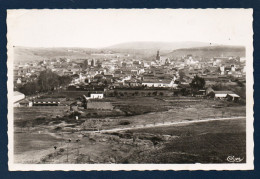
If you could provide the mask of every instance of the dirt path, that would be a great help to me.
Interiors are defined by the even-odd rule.
[[[215,118],[205,119],[197,120],[187,121],[171,122],[158,123],[154,124],[140,125],[130,127],[122,128],[116,128],[112,129],[102,130],[98,131],[101,133],[108,132],[114,132],[127,130],[136,129],[149,128],[153,127],[168,126],[182,124],[189,124],[203,122],[216,121],[225,120],[238,119],[242,119],[247,118],[244,116],[241,116],[239,117],[220,118]],[[95,132],[97,132],[96,130]]]

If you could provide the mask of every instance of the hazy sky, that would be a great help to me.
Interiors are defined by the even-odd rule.
[[[222,9],[194,10],[173,10],[169,9],[165,10],[107,10],[98,9],[100,10],[12,10],[8,11],[8,40],[12,45],[19,46],[42,47],[104,47],[124,42],[139,41],[162,41],[166,42],[183,41],[193,41],[208,42],[232,45],[242,45],[248,40],[252,24],[252,10],[234,9]]]

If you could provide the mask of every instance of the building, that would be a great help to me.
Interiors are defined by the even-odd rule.
[[[88,95],[84,95],[82,96],[86,99],[84,100],[95,99],[103,99],[104,97],[104,93],[98,92],[88,92]]]
[[[208,95],[213,98],[218,99],[226,99],[231,100],[233,101],[238,99],[236,98],[240,98],[238,95],[231,91],[213,91],[208,94]]]
[[[91,93],[90,96],[91,99],[103,99],[104,98],[104,94],[102,93]]]
[[[174,77],[174,79],[170,80],[172,79],[145,79],[142,83],[143,86],[152,87],[177,87],[177,84],[174,83],[175,79]]]
[[[214,91],[211,87],[208,87],[206,90],[206,95],[207,95]]]
[[[239,95],[235,94],[228,94],[227,96],[227,100],[230,101],[235,101],[235,102],[239,101],[240,97]]]
[[[29,101],[28,99],[24,99],[18,102],[19,106],[18,104],[17,107],[29,107],[33,106],[33,105],[32,101]]]
[[[156,61],[160,61],[160,54],[158,49],[156,57]]]
[[[60,103],[60,101],[56,99],[46,98],[44,99],[35,99],[33,102],[33,106],[58,106]]]
[[[17,91],[14,91],[13,94],[13,103],[16,103],[21,100],[25,98],[25,95],[24,94]]]

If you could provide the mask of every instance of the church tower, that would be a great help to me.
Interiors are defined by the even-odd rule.
[[[157,51],[156,60],[159,61],[160,61],[160,57],[159,50]]]

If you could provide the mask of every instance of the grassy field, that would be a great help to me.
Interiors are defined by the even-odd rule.
[[[64,115],[65,112],[69,110],[69,107],[65,106],[34,106],[32,107],[15,107],[14,110],[14,119],[15,121],[20,120],[31,120],[40,117],[55,117],[58,115]]]
[[[197,123],[186,125],[182,125],[166,127],[160,127],[138,130],[130,131],[136,133],[147,133],[152,134],[177,136],[178,137],[174,140],[167,142],[162,148],[144,153],[141,155],[133,155],[128,158],[129,162],[136,163],[228,163],[226,159],[229,156],[234,156],[238,157],[243,158],[242,162],[246,162],[246,133],[245,131],[246,123],[245,119],[235,119],[237,120],[217,121]]]
[[[96,136],[87,135],[86,137],[80,136],[80,132],[74,133],[64,133],[64,140],[70,139],[73,141],[69,144],[68,161],[66,156],[67,152],[66,148],[67,146],[62,139],[59,132],[46,134],[26,133],[15,133],[15,139],[14,154],[16,163],[111,163],[199,163],[227,163],[226,158],[229,156],[236,156],[244,159],[242,162],[246,161],[246,146],[245,119],[234,119],[223,121],[214,121],[164,127],[155,127],[151,128],[127,131],[120,133],[119,137],[115,138],[111,135],[105,134],[100,134]],[[148,140],[159,142],[153,146],[146,148],[144,142]],[[133,135],[141,136],[137,147],[133,142]],[[164,135],[168,135],[174,138],[168,140],[158,140]],[[75,139],[81,139],[78,146]],[[56,152],[53,148],[54,144],[58,147]]]
[[[225,102],[205,99],[190,98],[180,97],[181,98],[174,97],[170,97],[166,99],[149,97],[135,97],[130,99],[120,98],[108,98],[112,102],[116,109],[112,111],[84,110],[79,120],[85,121],[98,120],[102,122],[102,126],[101,129],[108,129],[122,127],[131,127],[143,125],[150,125],[158,123],[186,121],[199,120],[209,118],[216,118],[240,116],[245,116],[246,113],[245,106],[236,105],[232,106]],[[26,108],[28,107],[14,108],[14,122],[15,126],[21,127],[24,125],[24,121],[31,121],[38,118],[42,118],[48,120],[45,124],[46,126],[52,120],[58,122],[50,125],[54,126],[62,122],[75,123],[76,127],[82,130],[82,126],[78,126],[78,122],[71,119],[68,120],[70,114],[68,106],[56,106],[54,107],[34,107]],[[58,115],[60,119],[56,119]],[[214,107],[216,106],[223,106],[221,107]],[[123,122],[125,125],[121,126]]]
[[[19,133],[15,133],[14,138],[15,143],[14,154],[21,154],[28,151],[40,150],[49,148],[54,146],[60,140],[48,134],[41,134]]]
[[[39,162],[39,158],[44,157],[49,151],[54,150],[54,146],[59,144],[60,140],[48,134],[39,134],[33,133],[35,134],[29,133],[14,133],[14,149],[15,161],[13,162],[20,163],[37,163]]]

